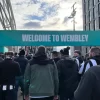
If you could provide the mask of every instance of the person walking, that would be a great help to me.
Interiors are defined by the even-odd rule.
[[[79,82],[78,75],[78,66],[74,59],[69,57],[69,52],[70,48],[68,46],[66,49],[65,47],[62,51],[61,49],[61,53],[62,57],[61,60],[58,61],[57,64],[59,75],[59,90],[60,100],[73,100],[74,95],[74,91],[75,91],[77,87]]]
[[[5,56],[6,58],[1,62],[0,63],[0,100],[16,100],[15,91],[15,79],[16,77],[21,75],[21,73],[20,68],[18,63],[12,60],[13,54],[14,53],[8,52],[7,52]]]
[[[100,100],[100,65],[93,67],[89,68],[89,69],[83,76],[77,89],[74,94],[74,100]]]
[[[81,65],[84,61],[84,60],[80,51],[79,50],[75,50],[74,53],[74,57],[78,65],[78,69],[80,69]]]
[[[37,51],[33,58],[29,63],[26,69],[25,74],[25,78],[24,76],[25,82],[24,80],[25,86],[25,100],[28,100],[30,97],[30,100],[53,100],[54,98],[57,99],[59,85],[58,74],[57,68],[52,59],[51,61],[47,56],[46,52],[46,48],[44,46],[40,46]]]
[[[89,58],[86,62],[82,63],[81,67],[79,71],[79,74],[83,76],[84,73],[90,68],[97,65],[100,65],[100,49],[98,47],[94,47],[90,49],[89,54]]]
[[[22,94],[23,96],[23,100],[24,98],[24,74],[26,67],[28,63],[28,61],[26,57],[25,56],[25,51],[23,50],[21,50],[18,57],[15,58],[14,61],[18,62],[20,66],[21,72],[21,76],[17,77],[16,78],[16,97],[18,92],[19,87],[21,87]]]

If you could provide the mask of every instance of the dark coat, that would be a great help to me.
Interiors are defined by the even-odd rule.
[[[15,57],[14,61],[18,62],[20,66],[22,76],[23,75],[24,75],[25,70],[28,63],[28,61],[24,56],[20,56],[16,58]]]
[[[78,85],[78,67],[75,61],[72,59],[68,57],[64,57],[64,58],[57,62],[57,64],[59,75],[59,86],[60,84],[59,92],[60,94],[64,94],[68,96],[68,97],[72,96],[74,92]]]
[[[100,98],[100,65],[97,67],[92,67],[86,72],[82,78],[78,88],[75,93],[74,96],[75,100],[99,100]]]
[[[22,75],[21,74],[19,64],[14,61],[11,59],[5,59],[4,61],[0,62],[0,85],[14,85],[15,83],[15,77]]]

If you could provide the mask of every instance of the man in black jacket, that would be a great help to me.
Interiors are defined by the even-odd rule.
[[[16,92],[18,92],[19,85],[21,87],[22,95],[24,91],[24,74],[26,67],[28,63],[28,61],[26,57],[25,56],[25,51],[23,50],[21,50],[19,54],[19,57],[15,58],[14,61],[18,62],[20,66],[21,72],[21,76],[16,78]]]
[[[94,67],[92,67],[84,74],[78,87],[74,95],[75,100],[100,100],[100,65]]]
[[[71,48],[68,47],[63,50],[61,52],[63,56],[61,60],[57,62],[57,64],[59,75],[59,83],[60,87],[59,90],[60,100],[69,100],[67,99],[72,100],[74,95],[74,91],[75,91],[78,85],[78,67],[75,61],[73,60],[75,59],[70,58],[69,55],[69,49]]]
[[[7,54],[6,52],[6,57],[4,61],[0,62],[0,100],[16,100],[15,93],[15,80],[16,76],[20,76],[21,74],[19,64],[13,61],[12,59],[13,53],[8,52]]]

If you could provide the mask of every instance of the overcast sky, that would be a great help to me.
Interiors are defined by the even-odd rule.
[[[69,21],[68,16],[72,15],[71,14],[72,10],[71,8],[74,2],[77,2],[76,7],[77,8],[76,11],[77,11],[76,16],[76,29],[78,30],[82,30],[82,5],[81,0],[75,0],[77,1],[73,0],[11,0],[13,10],[16,22],[17,28],[18,29],[35,30],[33,29],[38,30],[38,29],[41,30],[71,30],[73,29],[73,25],[72,20],[71,18]]]

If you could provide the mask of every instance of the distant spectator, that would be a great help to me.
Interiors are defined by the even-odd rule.
[[[19,85],[21,88],[22,94],[24,94],[24,74],[26,67],[28,63],[28,61],[26,57],[25,56],[25,52],[26,51],[22,50],[19,52],[19,56],[14,59],[14,61],[18,62],[20,66],[21,72],[21,76],[16,78],[16,92],[18,92]]]
[[[15,59],[17,56],[18,58],[18,53],[16,51],[14,54]]]
[[[32,56],[33,55],[29,54],[25,57],[29,60],[33,59],[32,58]]]
[[[60,52],[54,51],[52,53],[52,58],[55,62],[56,63],[60,60],[59,53]]]
[[[74,53],[74,58],[75,58],[78,65],[78,69],[80,69],[81,65],[82,64],[84,60],[80,51],[79,50],[75,50]]]

